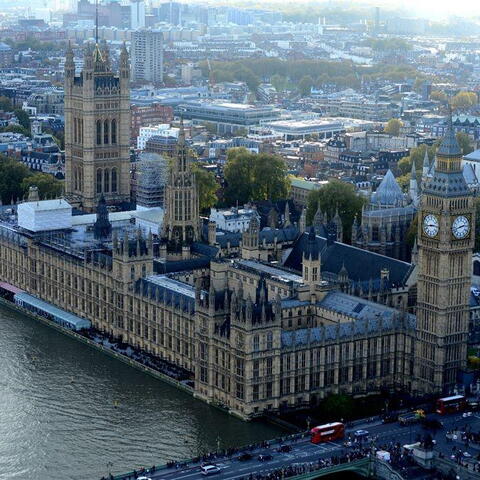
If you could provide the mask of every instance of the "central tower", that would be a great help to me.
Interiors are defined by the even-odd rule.
[[[119,74],[112,73],[107,45],[101,49],[97,43],[94,48],[87,46],[84,56],[84,67],[80,75],[76,75],[73,52],[69,44],[66,56],[65,69],[65,183],[66,195],[70,203],[86,211],[94,211],[99,199],[103,195],[107,204],[117,204],[130,201],[130,161],[129,154],[130,132],[130,95],[129,84],[130,70],[127,50],[124,44],[120,56]]]
[[[415,391],[430,394],[450,393],[457,381],[457,373],[466,365],[472,259],[475,225],[474,202],[463,176],[461,165],[462,153],[457,141],[450,118],[446,134],[437,152],[435,170],[424,186],[418,216],[418,291],[416,315],[417,319],[417,336],[415,348]]]
[[[175,155],[170,172],[170,176],[165,191],[165,215],[163,221],[163,229],[162,236],[166,240],[168,249],[172,251],[180,251],[182,247],[188,246],[193,242],[199,240],[200,236],[200,225],[198,192],[195,175],[191,168],[188,150],[185,140],[185,134],[183,124],[183,120],[181,123]]]

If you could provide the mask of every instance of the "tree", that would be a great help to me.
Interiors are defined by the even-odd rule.
[[[286,163],[281,156],[264,153],[259,154],[254,154],[253,185],[252,191],[253,195],[252,200],[271,200],[273,201],[286,198],[288,193],[289,183],[287,175],[287,170]]]
[[[30,130],[30,120],[29,116],[26,111],[19,109],[17,109],[13,111],[19,122],[19,124],[27,130]]]
[[[259,154],[252,153],[244,148],[235,148],[228,151],[224,174],[226,183],[225,194],[225,199],[228,204],[233,205],[237,203],[242,204],[252,201],[263,200],[276,200],[286,198],[288,191],[289,184],[286,165],[283,159],[280,156],[263,153]]]
[[[435,90],[431,92],[430,97],[433,100],[438,101],[442,103],[447,103],[448,99],[448,97],[443,91]]]
[[[270,79],[270,82],[277,92],[283,92],[286,88],[287,82],[286,78],[278,74],[274,74]]]
[[[458,132],[456,135],[457,140],[462,151],[462,155],[466,155],[472,152],[474,149],[470,138],[469,135],[464,132]]]
[[[396,118],[391,118],[387,123],[387,124],[384,129],[385,133],[387,133],[394,136],[399,136],[401,127],[403,126],[403,122],[400,120]]]
[[[401,159],[397,165],[403,175],[410,174],[413,160],[415,161],[416,169],[420,174],[423,167],[423,161],[425,156],[425,152],[428,148],[428,153],[430,160],[434,158],[435,152],[439,142],[431,146],[428,146],[424,144],[415,147],[410,150],[410,155]]]
[[[0,110],[5,111],[12,111],[13,107],[11,101],[8,97],[4,96],[0,96]]]
[[[38,189],[40,199],[57,198],[62,192],[63,186],[63,182],[50,175],[51,174],[41,173],[31,174],[22,180],[21,187],[24,193],[24,195],[28,193],[30,186],[36,186]]]
[[[342,394],[332,394],[322,401],[320,408],[320,411],[325,414],[326,418],[335,419],[348,419],[352,417],[354,413],[354,408],[355,406],[352,397]]]
[[[199,207],[201,212],[207,211],[216,204],[218,199],[216,193],[219,187],[214,174],[204,168],[202,163],[198,162],[192,164],[192,170],[195,174],[199,198]]]
[[[365,200],[361,195],[357,194],[353,185],[339,180],[333,179],[326,185],[318,190],[310,192],[307,199],[307,225],[312,224],[314,216],[319,206],[321,210],[331,219],[335,214],[337,207],[342,223],[345,241],[349,241],[351,237],[351,229],[355,215],[360,215]]]
[[[12,199],[15,201],[23,199],[25,191],[22,185],[23,180],[32,175],[28,167],[21,163],[12,159],[9,159],[5,157],[0,157],[0,198],[4,204],[9,204]]]
[[[452,108],[459,108],[459,109],[472,107],[478,103],[478,98],[476,93],[472,92],[468,92],[462,91],[455,95],[451,100],[451,104]]]
[[[18,133],[24,135],[31,138],[31,134],[30,130],[25,129],[22,125],[12,124],[2,128],[0,128],[1,133],[2,132],[7,132]]]
[[[306,75],[301,78],[301,79],[298,84],[298,90],[300,94],[302,97],[310,95],[311,91],[312,88],[314,83],[312,78],[310,75]]]

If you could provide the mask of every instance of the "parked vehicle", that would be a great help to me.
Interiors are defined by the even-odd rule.
[[[354,433],[354,437],[358,439],[362,439],[368,436],[369,434],[370,433],[366,430],[360,429],[361,430],[356,430]]]

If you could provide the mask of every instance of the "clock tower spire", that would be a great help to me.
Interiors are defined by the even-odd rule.
[[[462,153],[456,138],[450,115],[446,133],[436,153],[436,167],[433,176],[427,179],[423,189],[419,211],[418,244],[418,259],[417,330],[415,350],[414,385],[412,389],[418,393],[439,394],[451,392],[457,381],[457,373],[466,365],[472,256],[474,240],[474,207],[473,198],[464,179],[461,166]]]

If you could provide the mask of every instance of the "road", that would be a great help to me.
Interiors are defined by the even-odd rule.
[[[213,463],[220,467],[221,472],[213,477],[220,480],[237,480],[246,478],[251,474],[267,473],[271,471],[301,463],[316,462],[320,459],[324,459],[345,454],[350,450],[341,441],[329,442],[315,445],[311,443],[307,435],[302,439],[284,442],[292,447],[291,451],[287,453],[277,452],[278,444],[273,445],[269,448],[258,448],[250,452],[254,458],[241,462],[236,454],[230,458],[218,458]],[[346,430],[346,439],[357,429],[364,429],[369,432],[370,438],[365,442],[365,446],[371,445],[373,440],[376,447],[398,442],[402,445],[414,443],[419,435],[430,433],[436,442],[435,450],[442,452],[448,459],[452,453],[452,447],[462,451],[467,451],[471,456],[465,461],[476,462],[476,458],[480,451],[480,444],[470,444],[468,450],[460,440],[447,440],[445,433],[450,430],[462,430],[467,426],[474,432],[480,432],[480,413],[476,413],[469,417],[463,418],[461,413],[442,416],[435,414],[429,415],[428,418],[437,418],[443,423],[443,428],[435,432],[426,429],[419,424],[414,424],[410,426],[401,426],[397,423],[383,424],[376,422],[362,424]],[[205,477],[200,473],[200,463],[190,464],[177,468],[162,469],[145,475],[153,480],[198,480]],[[261,454],[271,454],[273,460],[261,462],[256,458]]]

